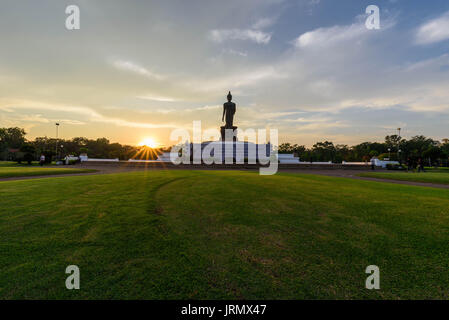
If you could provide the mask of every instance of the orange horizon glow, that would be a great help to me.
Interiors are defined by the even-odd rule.
[[[150,137],[146,137],[141,141],[139,142],[138,146],[145,146],[151,148],[157,148],[161,146],[157,141]]]

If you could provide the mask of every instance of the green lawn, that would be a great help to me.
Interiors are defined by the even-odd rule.
[[[429,183],[444,184],[449,184],[449,172],[419,172],[421,173],[415,172],[366,172],[357,175],[363,177],[370,177],[374,178],[395,180],[408,181]]]
[[[11,161],[0,161],[0,167],[23,167],[38,166],[40,162],[34,161],[30,164],[25,163],[27,162],[21,163],[19,165],[19,163]]]
[[[449,167],[425,167],[425,169],[426,171],[437,172],[449,173]]]
[[[19,177],[29,176],[52,175],[62,174],[77,173],[94,172],[97,170],[83,169],[68,168],[42,167],[34,166],[16,165],[6,166],[2,165],[4,166],[0,166],[0,178]]]
[[[449,299],[449,190],[310,175],[288,174],[261,176],[254,172],[222,171],[193,171],[171,170],[0,182],[0,298],[99,299],[266,299],[381,299]],[[379,266],[381,275],[380,290],[365,290],[365,267],[373,264]],[[65,289],[65,268],[72,264],[79,266],[81,275],[81,290]]]

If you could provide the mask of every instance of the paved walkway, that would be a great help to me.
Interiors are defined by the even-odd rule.
[[[329,176],[378,182],[398,184],[425,187],[429,187],[445,189],[449,189],[449,185],[417,182],[396,180],[362,177],[356,175],[368,171],[362,170],[340,170],[302,169],[292,169],[280,169],[279,172],[284,172],[302,174],[312,174]],[[80,166],[73,166],[73,168],[92,169],[98,170],[96,172],[48,175],[17,177],[0,178],[0,182],[3,181],[26,180],[33,179],[50,178],[72,176],[80,176],[104,174],[130,172],[152,170],[162,170],[167,168],[159,167],[143,167],[123,166],[84,165]],[[199,168],[195,168],[195,170],[231,170],[233,169],[214,167],[203,167]],[[182,168],[177,169],[171,168],[169,169],[182,170]],[[255,169],[246,169],[249,171],[253,171]],[[381,172],[386,170],[377,170]]]

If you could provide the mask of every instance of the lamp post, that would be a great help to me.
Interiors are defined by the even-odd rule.
[[[400,157],[402,150],[399,149],[398,152],[398,159],[400,165],[401,163],[401,155]]]
[[[398,160],[401,164],[400,157],[400,152],[401,152],[400,148],[400,144],[401,136],[400,137],[401,128],[397,128],[398,132],[398,140],[397,144],[398,152]]]
[[[58,155],[57,157],[58,153],[58,129],[60,124],[59,123],[55,123],[56,129],[56,136],[55,151],[55,161],[57,161]]]
[[[391,160],[391,148],[388,148],[389,156],[389,160]]]

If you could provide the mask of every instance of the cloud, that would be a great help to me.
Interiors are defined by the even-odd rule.
[[[166,77],[150,71],[147,69],[131,61],[123,60],[114,60],[110,62],[115,68],[121,70],[130,72],[142,75],[151,79],[160,80],[164,79]]]
[[[159,109],[155,110],[155,112],[165,114],[175,113],[194,112],[202,111],[215,110],[216,110],[222,107],[218,105],[204,105],[206,106],[192,108],[172,109]]]
[[[351,40],[367,32],[367,30],[365,26],[361,24],[353,24],[348,26],[335,26],[328,28],[320,28],[301,34],[298,38],[294,40],[294,45],[299,48],[314,47],[318,47],[328,46],[338,42],[343,41]]]
[[[221,106],[217,105],[206,105],[204,106],[195,108],[191,108],[185,109],[185,111],[192,112],[208,110],[215,110],[221,108]]]
[[[209,39],[213,41],[218,43],[222,43],[228,40],[241,40],[246,41],[246,40],[254,42],[258,44],[268,44],[271,39],[271,33],[264,32],[259,30],[251,29],[214,29],[209,32]]]
[[[26,114],[24,115],[15,115],[14,119],[18,121],[28,122],[41,123],[48,123],[52,120],[45,118],[43,118],[41,114]]]
[[[247,57],[249,53],[245,52],[232,49],[227,49],[229,50],[224,50],[224,53],[227,53],[231,55],[235,55],[243,57]]]
[[[60,111],[58,112],[77,114],[83,116],[83,118],[92,122],[96,122],[117,125],[115,126],[120,126],[136,128],[175,128],[180,126],[168,123],[163,123],[157,124],[153,123],[129,121],[124,119],[106,116],[88,107],[82,106],[59,105],[45,103],[34,101],[23,101],[17,100],[0,106],[0,110],[38,110],[41,112],[45,110],[50,111]],[[82,124],[81,121],[71,119],[64,121],[69,121],[73,124]],[[42,119],[40,122],[45,123],[49,121]],[[41,114],[38,118],[42,118]]]
[[[364,19],[366,18],[366,15],[361,15],[356,17],[357,22],[349,25],[336,25],[331,27],[319,28],[303,33],[292,42],[297,48],[307,48],[316,47],[321,48],[330,46],[344,42],[359,40],[363,40],[365,37],[379,33],[389,29],[396,24],[396,20],[395,16],[386,17],[382,20],[381,29],[373,31],[366,28]]]
[[[442,41],[449,39],[449,11],[441,16],[435,19],[429,21],[419,27],[416,33],[415,39],[417,44],[424,45],[430,44]]]
[[[22,12],[21,6],[10,4],[13,10],[3,10],[4,20],[10,22],[11,28],[0,30],[4,44],[0,53],[0,80],[2,95],[0,103],[0,119],[4,125],[8,119],[24,115],[23,123],[35,122],[39,128],[31,134],[45,133],[52,123],[45,124],[45,119],[68,119],[87,123],[80,131],[77,125],[70,134],[102,135],[123,141],[133,141],[138,136],[157,131],[164,140],[169,129],[154,129],[180,125],[192,119],[202,119],[206,126],[219,127],[221,118],[221,105],[228,90],[232,91],[238,106],[236,120],[240,128],[253,123],[259,127],[275,123],[287,140],[297,134],[297,142],[303,141],[309,132],[312,141],[320,140],[323,132],[329,137],[341,134],[341,141],[358,140],[376,133],[373,129],[396,124],[387,122],[395,105],[400,105],[409,113],[418,113],[427,134],[435,134],[435,124],[427,118],[436,112],[448,114],[449,58],[441,55],[440,48],[416,47],[415,35],[421,45],[445,39],[444,11],[430,7],[434,20],[425,19],[411,31],[413,44],[407,41],[410,34],[407,21],[417,12],[410,12],[405,4],[401,11],[400,27],[383,33],[388,26],[386,17],[397,7],[383,6],[380,30],[367,30],[364,24],[363,7],[355,10],[362,15],[352,18],[339,7],[325,5],[325,1],[301,0],[281,3],[277,0],[181,1],[175,7],[169,2],[158,2],[157,11],[151,2],[140,1],[137,6],[128,6],[117,0],[107,6],[89,5],[89,10],[105,12],[89,26],[90,33],[61,46],[65,38],[59,28],[48,28],[47,22],[58,11],[57,6],[47,6],[41,24],[30,15],[40,6],[30,4],[33,10]],[[341,132],[334,129],[336,120],[341,121],[355,114],[349,122],[354,128],[340,128]],[[25,14],[27,19],[19,21],[8,20],[7,15]],[[309,6],[320,13],[313,19],[306,17]],[[28,99],[27,103],[17,104],[11,99]],[[378,121],[372,121],[375,114],[386,115]],[[369,108],[369,113],[355,113],[362,108]],[[24,34],[29,41],[15,41]],[[34,43],[40,43],[41,50],[33,50]],[[300,127],[308,132],[299,136]],[[289,113],[302,109],[302,114]],[[111,29],[111,20],[118,27]],[[36,113],[43,116],[32,119]],[[44,100],[47,105],[36,103]]]
[[[264,17],[259,19],[252,25],[252,29],[264,29],[269,27],[275,24],[277,20],[277,17]]]
[[[258,19],[250,28],[246,29],[214,29],[209,32],[209,39],[215,42],[220,43],[224,42],[228,40],[241,40],[246,41],[246,40],[254,42],[258,44],[267,44],[270,42],[272,34],[261,30],[271,26],[275,24],[278,18],[274,16],[272,17],[263,17]]]
[[[288,76],[285,73],[281,72],[274,67],[269,65],[246,70],[242,70],[238,73],[233,72],[229,75],[224,75],[220,77],[209,77],[206,79],[196,79],[192,78],[184,81],[183,85],[190,90],[198,92],[222,92],[238,88],[254,86],[261,83],[284,79]]]
[[[162,96],[150,95],[143,95],[141,96],[137,96],[137,98],[144,100],[148,100],[162,102],[175,102],[180,100],[175,98]]]

